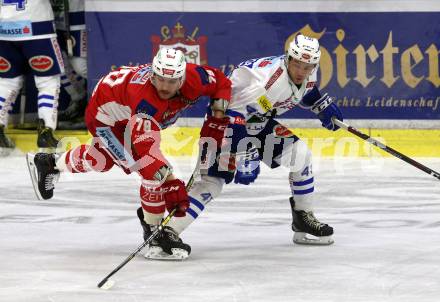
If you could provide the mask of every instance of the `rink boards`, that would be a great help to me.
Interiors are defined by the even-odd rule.
[[[368,143],[348,133],[342,129],[336,132],[331,132],[323,128],[290,128],[297,136],[306,141],[315,156],[321,156],[325,157],[332,156],[373,157],[389,155]],[[365,128],[359,129],[368,135],[380,140],[391,147],[409,156],[424,157],[440,157],[440,130],[430,129],[380,129]],[[196,155],[199,148],[197,144],[199,136],[200,128],[192,127],[172,127],[162,131],[162,137],[161,148],[165,155],[181,156]],[[16,143],[18,149],[23,152],[28,152],[37,149],[36,144],[36,136],[35,131],[13,130],[9,130],[9,134]],[[56,135],[61,139],[64,144],[64,148],[69,148],[76,145],[90,141],[91,137],[86,131],[56,131]]]
[[[89,74],[89,92],[100,77],[115,67],[149,62],[158,47],[178,47],[186,51],[188,61],[217,67],[228,73],[239,63],[250,58],[282,54],[288,43],[298,31],[318,38],[322,46],[322,60],[319,72],[319,87],[332,96],[346,118],[369,135],[384,139],[385,143],[410,156],[440,156],[440,81],[439,68],[440,2],[435,0],[403,1],[323,1],[319,0],[299,1],[141,1],[91,0],[86,2],[86,16],[89,46],[88,62]],[[375,156],[374,148],[347,133],[342,130],[334,133],[319,128],[319,123],[310,111],[295,109],[283,116],[298,136],[306,140],[316,156],[352,155],[357,156]],[[196,147],[196,139],[202,122],[182,124],[185,128],[179,129],[169,129],[163,143],[164,153],[176,155],[190,155]],[[36,149],[34,133],[9,130],[21,151]],[[184,118],[201,118],[206,112],[206,99],[183,113]],[[84,142],[89,138],[85,133],[57,131],[58,136],[75,138]],[[26,113],[36,112],[36,103],[29,100],[26,105]]]
[[[151,61],[153,56],[160,47],[175,47],[184,51],[188,62],[211,65],[229,73],[241,62],[258,57],[281,55],[298,32],[319,38],[322,53],[317,83],[322,90],[334,98],[346,118],[368,120],[400,120],[402,128],[408,127],[408,121],[428,121],[440,129],[440,72],[439,68],[440,2],[431,0],[379,1],[325,1],[319,0],[297,1],[137,1],[86,0],[86,19],[88,39],[88,75],[90,92],[102,76],[119,66],[143,64]],[[206,111],[206,102],[200,102],[185,112],[184,117],[202,117]],[[306,110],[291,110],[282,118],[293,119],[313,119],[313,114]],[[28,100],[26,104],[26,113],[36,112],[35,91],[28,89]],[[19,113],[18,102],[13,113]],[[61,105],[66,103],[65,96],[62,96]]]
[[[428,121],[440,128],[440,73],[439,69],[440,1],[416,1],[371,1],[269,1],[133,1],[91,0],[86,3],[86,16],[89,39],[89,82],[91,90],[96,82],[113,67],[124,65],[135,65],[149,62],[160,47],[175,47],[181,49],[189,62],[214,66],[228,74],[241,62],[260,57],[282,55],[289,44],[299,32],[319,39],[322,53],[319,67],[317,84],[321,90],[331,96],[347,118],[359,120],[400,120],[402,128],[408,127],[408,120]],[[202,117],[206,111],[206,102],[200,102],[185,112],[184,117]],[[282,117],[286,119],[313,119],[314,115],[306,110],[291,110]]]

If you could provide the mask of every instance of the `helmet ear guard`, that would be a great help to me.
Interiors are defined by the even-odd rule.
[[[319,43],[317,39],[299,34],[295,38],[289,45],[287,52],[288,56],[305,63],[318,65],[321,55]]]
[[[171,48],[161,48],[153,59],[152,66],[153,72],[157,75],[166,78],[174,79],[183,78],[185,74],[186,65],[185,56],[182,51]]]

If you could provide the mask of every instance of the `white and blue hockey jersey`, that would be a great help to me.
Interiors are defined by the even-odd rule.
[[[298,105],[305,95],[309,93],[316,84],[317,74],[317,67],[309,77],[305,79],[299,88],[290,79],[285,62],[285,55],[273,57],[267,57],[249,60],[240,64],[234,69],[229,77],[232,82],[232,95],[230,104],[228,109],[239,112],[245,116],[248,128],[251,127],[249,120],[262,122],[252,125],[260,129],[265,126],[265,120],[257,117],[274,117],[282,114]]]
[[[2,0],[0,8],[0,40],[14,41],[39,39],[55,37],[56,36],[54,26],[54,15],[49,0]]]

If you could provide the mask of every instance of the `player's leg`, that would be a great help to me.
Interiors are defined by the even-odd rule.
[[[104,141],[97,137],[96,129],[97,125],[101,127],[101,124],[92,118],[88,122],[88,129],[94,136],[91,145],[81,145],[61,154],[45,153],[39,153],[35,154],[27,153],[27,161],[28,167],[36,195],[40,199],[49,199],[53,197],[54,185],[59,176],[60,172],[81,173],[85,173],[91,171],[105,172],[112,168],[115,162],[111,152],[107,149]],[[109,133],[112,133],[109,126]]]
[[[149,259],[166,260],[182,260],[188,257],[191,250],[189,245],[182,242],[178,235],[184,230],[199,216],[204,209],[208,202],[220,194],[224,181],[222,178],[205,175],[201,175],[200,180],[195,181],[189,193],[190,207],[188,208],[184,217],[173,217],[170,221],[165,229],[164,237],[160,238],[156,240],[146,248],[144,256]],[[138,214],[144,233],[144,240],[148,237],[154,229],[159,224],[165,209],[165,204],[162,205],[163,208],[161,212],[156,200],[152,197],[151,193],[147,192],[145,188],[141,188],[141,192],[142,208],[138,208]]]
[[[75,118],[83,116],[87,101],[86,97],[87,91],[86,83],[87,77],[87,47],[86,30],[72,30],[70,33],[75,42],[73,49],[73,53],[71,57],[67,56],[65,43],[60,43],[61,47],[63,50],[63,56],[66,66],[65,74],[62,77],[62,84],[66,91],[70,95],[71,99],[68,107],[59,114],[59,121],[70,121]],[[60,31],[61,36],[61,38],[64,32]]]
[[[169,260],[182,260],[188,257],[191,251],[191,247],[182,241],[175,229],[172,226],[168,225],[163,228],[163,230],[149,245],[145,250],[144,256],[148,259]],[[145,241],[149,237],[159,225],[165,211],[165,201],[161,198],[163,192],[141,185],[140,190],[141,206],[137,211],[137,215],[140,221],[143,231],[143,237]]]
[[[60,121],[70,121],[74,118],[80,115],[83,115],[84,113],[86,102],[86,86],[85,79],[78,75],[73,68],[71,64],[72,58],[69,58],[63,50],[62,54],[65,65],[65,73],[61,75],[61,86],[67,93],[70,97],[70,101],[68,107],[64,110],[59,112],[59,116],[58,117]],[[81,108],[78,106],[81,105]]]
[[[102,145],[100,139],[94,139],[93,145],[81,145],[66,152],[60,154],[50,153],[39,153],[35,154],[27,153],[27,163],[36,195],[40,199],[48,199],[52,198],[55,185],[59,178],[60,172],[81,173],[85,173],[90,171],[103,172],[110,170],[114,164],[113,159]]]
[[[38,113],[39,119],[37,144],[39,148],[57,148],[58,140],[54,137],[53,132],[56,128],[58,110],[57,112],[60,87],[60,74],[64,72],[64,63],[62,59],[61,52],[56,38],[48,38],[46,39],[30,40],[24,42],[23,52],[28,61],[34,75],[35,83],[38,90]]]
[[[221,177],[202,174],[199,180],[195,180],[188,194],[190,199],[190,207],[187,209],[186,216],[182,217],[173,217],[170,222],[169,225],[175,229],[179,234],[183,232],[187,227],[199,217],[209,202],[219,196],[225,183],[225,179]],[[212,172],[210,173],[207,174],[213,174]]]
[[[200,152],[201,159],[198,163],[195,174],[201,176],[196,178],[188,193],[190,201],[190,207],[188,208],[184,217],[173,217],[167,225],[180,234],[193,222],[200,216],[209,202],[219,196],[225,183],[229,183],[233,180],[235,171],[235,156],[239,142],[246,134],[246,130],[242,124],[231,124],[226,131],[226,143],[221,150],[211,150],[208,145],[201,143],[202,149]],[[149,259],[150,249],[148,246],[145,256]],[[161,259],[159,256],[153,259]],[[235,114],[230,111],[229,114]]]
[[[60,76],[58,75],[44,77],[36,76],[34,77],[38,92],[38,116],[39,116],[37,129],[38,131],[37,146],[40,148],[56,148],[58,144],[58,140],[54,137],[54,131],[56,128],[57,122],[59,89],[60,85]]]
[[[21,76],[11,78],[0,78],[0,153],[5,154],[9,153],[15,146],[12,140],[6,135],[5,130],[7,126],[9,114],[18,95],[23,84],[23,77]]]
[[[19,42],[5,41],[0,41],[0,154],[8,154],[15,146],[13,142],[5,135],[5,128],[7,127],[9,114],[23,85],[23,65],[26,60],[21,53],[20,49]]]
[[[183,183],[173,177],[172,169],[160,153],[160,155],[153,152],[149,153],[150,158],[149,163],[143,159],[135,158],[139,161],[144,160],[145,166],[137,170],[142,179],[140,190],[141,207],[137,211],[137,215],[140,221],[143,231],[144,240],[150,237],[159,226],[166,210],[166,203],[170,201],[169,197],[170,188],[175,195],[181,190],[185,196],[182,198],[186,198],[186,194]],[[150,259],[173,260],[181,260],[187,258],[191,251],[190,246],[181,240],[178,233],[169,224],[163,228],[146,249],[145,257]]]
[[[320,222],[313,214],[314,177],[312,167],[312,155],[305,142],[296,137],[291,131],[277,122],[273,120],[268,123],[267,129],[272,133],[266,133],[262,159],[269,167],[274,168],[281,166],[289,168],[289,182],[292,194],[290,201],[293,220],[292,225],[292,229],[295,233],[293,239],[295,243],[304,244],[318,244],[325,245],[333,243],[333,239],[331,237],[333,233],[333,228],[326,224]],[[313,235],[314,237],[307,236],[307,234]]]
[[[240,143],[247,134],[245,127],[242,123],[239,122],[230,124],[225,132],[225,142],[220,150],[210,151],[209,145],[204,145],[200,153],[201,159],[198,165],[196,174],[200,172],[200,178],[195,181],[189,192],[190,204],[185,217],[173,217],[169,225],[173,226],[179,233],[183,232],[189,225],[199,217],[209,202],[219,196],[225,183],[228,184],[233,180],[236,168],[235,163],[236,154]],[[228,110],[227,114],[232,117],[231,120],[239,121],[240,119],[235,117],[240,117],[242,122],[244,120],[243,116],[236,112]]]

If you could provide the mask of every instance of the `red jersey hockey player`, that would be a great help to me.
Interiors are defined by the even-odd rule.
[[[207,120],[202,128],[202,136],[212,137],[217,143],[221,142],[228,119],[223,117],[226,106],[230,99],[231,91],[231,83],[220,70],[210,67],[186,63],[184,55],[180,50],[162,48],[154,58],[152,64],[135,67],[123,67],[104,76],[96,86],[86,110],[85,120],[88,128],[94,137],[92,145],[83,145],[61,154],[51,154],[45,153],[27,154],[28,165],[35,191],[39,199],[50,199],[53,195],[54,184],[62,172],[81,173],[91,171],[106,172],[116,164],[127,173],[136,172],[141,176],[140,197],[142,207],[137,210],[144,232],[144,239],[150,235],[153,228],[159,224],[165,211],[177,208],[176,216],[184,216],[189,204],[189,200],[184,182],[174,176],[171,166],[163,156],[159,148],[160,138],[159,131],[174,123],[183,110],[196,103],[201,96],[211,96],[211,107],[215,114]],[[186,258],[190,252],[190,246],[182,242],[175,230],[166,227],[160,236],[153,243],[153,251],[163,258],[164,254],[172,258]]]

